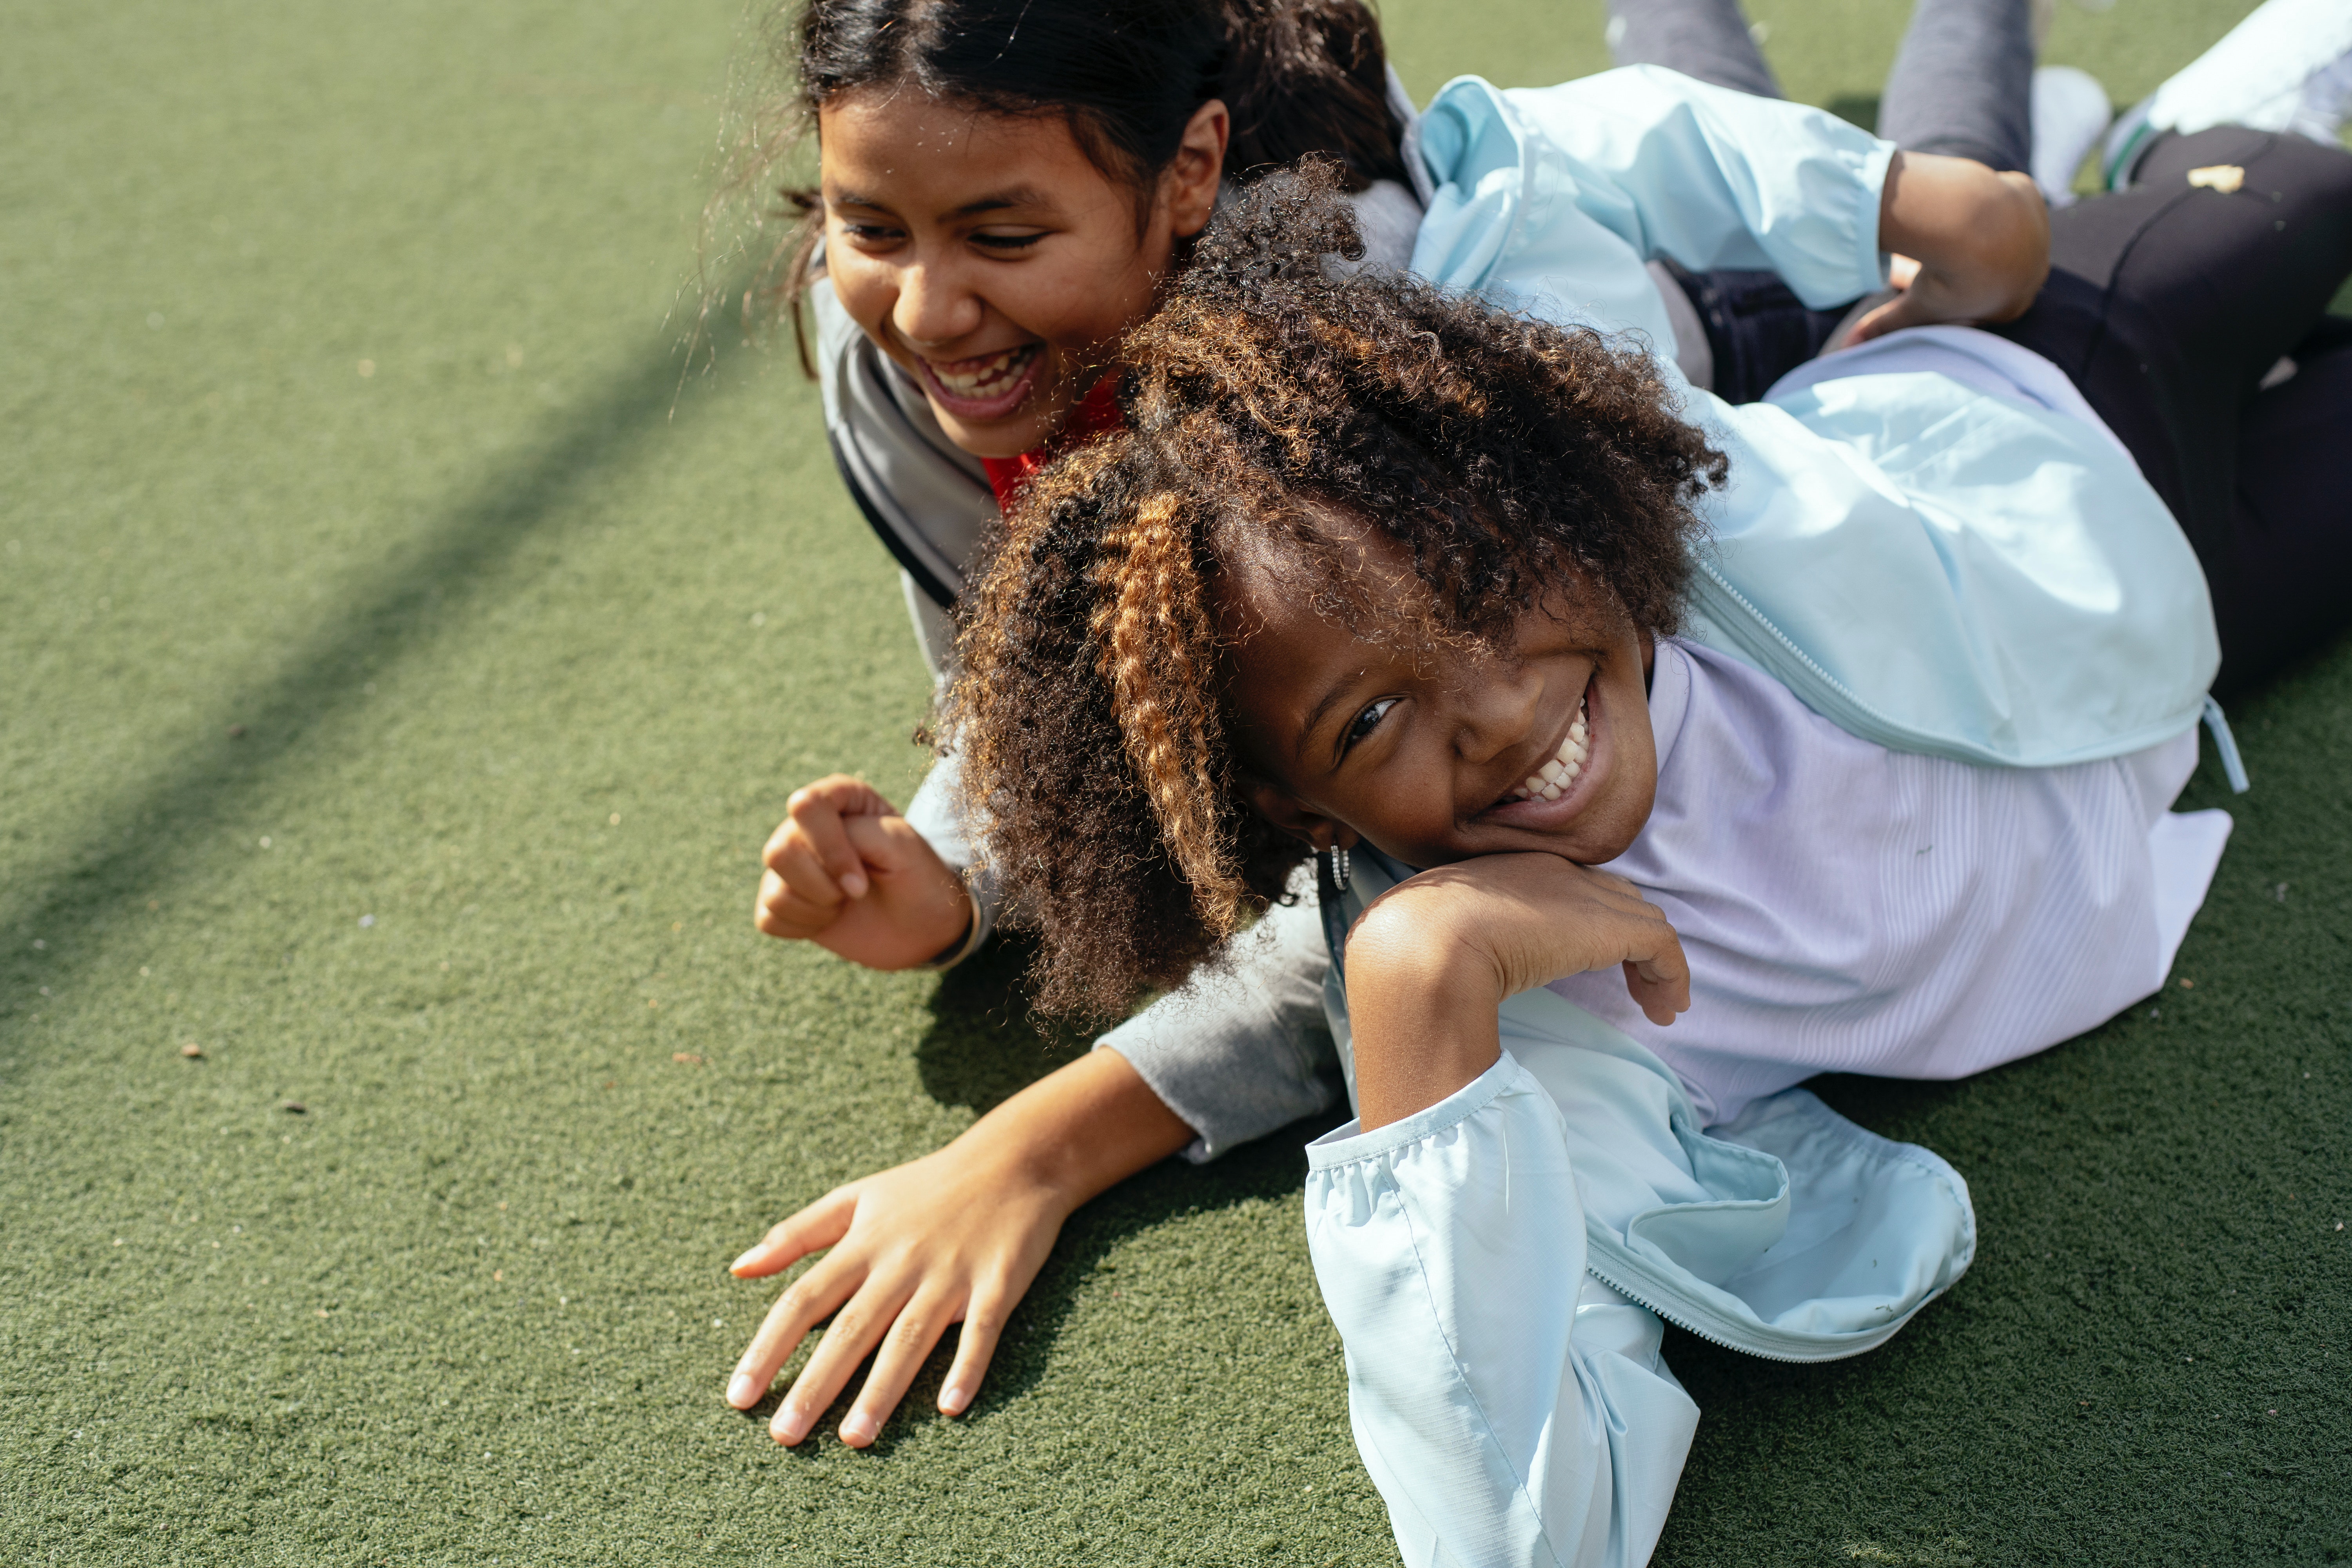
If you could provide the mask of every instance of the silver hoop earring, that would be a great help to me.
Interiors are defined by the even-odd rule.
[[[1321,852],[1326,870],[1337,890],[1343,893],[1349,889],[1351,883],[1349,852],[1346,847],[1335,846]]]

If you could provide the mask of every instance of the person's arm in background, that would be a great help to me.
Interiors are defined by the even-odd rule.
[[[2047,266],[2047,216],[2028,177],[1999,174],[1967,160],[1906,153],[1822,110],[1712,86],[1657,67],[1633,67],[1545,89],[1497,90],[1458,81],[1439,95],[1421,121],[1418,150],[1439,189],[1415,249],[1415,264],[1441,286],[1481,291],[1507,305],[1647,331],[1655,342],[1670,342],[1671,325],[1641,264],[1662,257],[1693,271],[1744,268],[1775,272],[1809,308],[1836,307],[1880,289],[1889,252],[1917,258],[1925,286],[1874,321],[1873,332],[1936,321],[2005,319],[2028,306]],[[1540,221],[1498,238],[1510,201]],[[1491,177],[1510,163],[1525,171],[1516,185]]]
[[[1906,327],[1939,323],[2014,320],[2031,306],[2049,271],[2050,235],[2047,204],[2028,174],[1998,173],[1972,160],[1898,151],[1889,164],[1883,188],[1879,228],[1881,247],[1916,264],[1908,276],[1895,275],[1901,294],[1863,317],[1848,333],[1849,345]]]

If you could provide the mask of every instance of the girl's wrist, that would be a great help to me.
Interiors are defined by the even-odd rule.
[[[934,971],[943,971],[953,967],[970,957],[985,935],[978,898],[967,880],[961,884],[965,910],[965,919],[956,936],[920,967]]]
[[[1195,1132],[1166,1106],[1127,1060],[1114,1050],[1097,1049],[1031,1085],[982,1118],[948,1147],[961,1148],[986,1172],[983,1179],[1007,1191],[1027,1188],[1065,1216],[1129,1175],[1179,1152],[1194,1140]]]

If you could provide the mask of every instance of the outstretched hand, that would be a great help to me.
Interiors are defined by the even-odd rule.
[[[758,1402],[805,1335],[829,1313],[834,1321],[772,1418],[770,1431],[780,1444],[799,1444],[869,1352],[875,1363],[839,1431],[845,1444],[869,1445],[949,1325],[964,1326],[939,1400],[940,1410],[953,1416],[969,1406],[1010,1312],[1033,1281],[1069,1211],[1060,1194],[960,1141],[929,1156],[841,1186],[774,1226],[730,1266],[738,1279],[770,1277],[824,1247],[832,1252],[783,1291],[743,1353],[727,1389],[728,1403],[743,1409]]]
[[[869,968],[891,970],[915,967],[937,958],[968,931],[975,911],[961,879],[878,792],[851,775],[834,774],[798,790],[788,801],[788,816],[767,842],[755,922],[762,932],[784,940],[806,940]]]
[[[801,1442],[869,1353],[875,1363],[839,1431],[853,1447],[870,1445],[949,1325],[964,1325],[938,1405],[950,1416],[970,1407],[1012,1310],[1029,1289],[1068,1215],[1097,1194],[1190,1143],[1195,1135],[1116,1050],[1097,1048],[994,1108],[949,1146],[925,1157],[841,1186],[777,1225],[730,1266],[739,1279],[772,1277],[821,1248],[831,1250],[783,1291],[744,1351],[726,1388],[727,1402],[741,1410],[759,1403],[803,1339],[829,1313],[833,1322],[770,1421],[771,1433],[782,1445]]]

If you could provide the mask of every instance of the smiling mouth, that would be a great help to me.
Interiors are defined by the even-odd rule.
[[[1554,755],[1504,798],[1512,802],[1538,799],[1556,802],[1572,785],[1590,759],[1590,735],[1587,719],[1588,696],[1580,696],[1576,716]]]
[[[1042,356],[1043,343],[1033,342],[997,353],[943,363],[918,358],[931,395],[959,417],[990,419],[1010,412],[1025,398]]]

